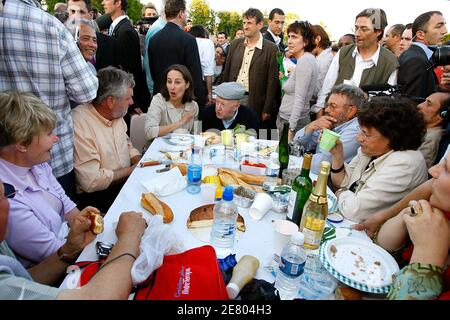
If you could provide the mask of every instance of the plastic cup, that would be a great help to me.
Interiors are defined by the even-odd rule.
[[[288,220],[278,220],[273,223],[274,231],[274,243],[273,247],[274,249],[274,253],[280,255],[282,250],[286,244],[290,241],[291,235],[295,234],[299,230],[298,225]]]
[[[201,185],[201,195],[202,203],[205,204],[211,204],[215,202],[216,194],[216,185],[214,184],[209,183],[205,183]]]
[[[334,147],[337,141],[340,137],[340,135],[330,130],[325,128],[323,130],[319,146],[322,150],[329,151]]]
[[[235,137],[236,145],[239,149],[242,143],[243,142],[247,142],[248,138],[248,135],[244,133],[239,133],[235,135]]]
[[[221,140],[223,145],[227,146],[231,146],[233,141],[233,131],[231,130],[222,130],[221,133]]]
[[[287,185],[292,186],[295,179],[300,173],[301,171],[298,169],[288,168],[290,169],[284,169],[282,172],[282,180],[284,185]]]
[[[248,155],[252,154],[256,152],[257,146],[255,143],[247,142],[241,142],[240,148],[241,152],[241,155]]]
[[[195,135],[194,138],[194,145],[195,147],[204,148],[206,143],[206,138],[202,136],[198,135]]]
[[[249,210],[249,214],[252,218],[256,220],[260,220],[272,207],[273,205],[273,201],[269,194],[263,193],[257,193],[257,195],[256,195],[253,203]]]

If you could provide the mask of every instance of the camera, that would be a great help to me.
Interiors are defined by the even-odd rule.
[[[414,103],[419,104],[426,100],[422,97],[414,96],[402,93],[401,90],[402,87],[399,85],[392,85],[385,83],[387,84],[378,84],[361,86],[361,88],[370,98],[376,96],[387,96],[395,98],[396,97],[402,97],[407,98],[413,101]]]
[[[429,46],[430,49],[434,51],[433,55],[431,56],[430,61],[433,65],[429,68],[431,69],[435,68],[437,66],[441,66],[450,65],[450,46],[446,45],[444,46],[439,46],[441,47],[433,46]]]
[[[146,35],[147,32],[150,27],[158,18],[159,17],[144,17],[136,23],[139,28],[139,33],[143,35]]]

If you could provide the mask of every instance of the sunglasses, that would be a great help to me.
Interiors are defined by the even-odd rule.
[[[5,197],[11,199],[9,198],[14,198],[14,197],[17,192],[14,187],[13,185],[7,183],[3,183],[4,191],[4,195]]]

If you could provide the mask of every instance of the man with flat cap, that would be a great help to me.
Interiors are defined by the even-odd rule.
[[[202,131],[205,131],[209,129],[219,129],[217,130],[234,129],[238,124],[243,125],[248,129],[253,129],[257,132],[260,126],[257,114],[249,107],[241,105],[240,100],[245,96],[245,88],[242,84],[235,82],[224,82],[215,88],[214,92],[216,95],[215,104],[210,105],[205,109],[203,114]]]

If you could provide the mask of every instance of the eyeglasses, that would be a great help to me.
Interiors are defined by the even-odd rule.
[[[349,107],[354,105],[348,104],[339,105],[332,103],[327,103],[326,106],[326,108],[329,108],[334,110],[342,107]]]
[[[361,128],[359,132],[365,139],[370,140],[379,136],[375,135],[369,135],[362,129]]]
[[[9,199],[14,198],[14,197],[17,192],[14,187],[13,185],[7,183],[3,183],[4,191],[4,196]]]

